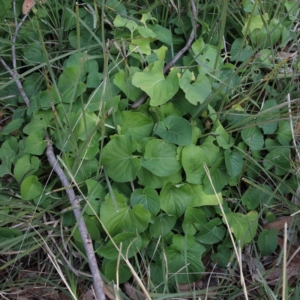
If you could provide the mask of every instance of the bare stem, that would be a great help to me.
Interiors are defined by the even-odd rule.
[[[92,241],[89,234],[80,209],[80,204],[70,183],[65,174],[58,163],[55,157],[52,145],[48,133],[46,135],[47,146],[46,153],[49,162],[55,172],[59,178],[63,186],[65,187],[66,193],[73,208],[74,213],[78,226],[79,231],[83,242],[87,257],[89,265],[93,280],[95,292],[97,300],[105,300],[105,295],[103,291],[104,289],[104,285],[99,272],[98,266],[95,255]]]

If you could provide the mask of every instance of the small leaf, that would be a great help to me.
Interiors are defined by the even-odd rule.
[[[266,155],[263,161],[263,164],[266,169],[269,170],[273,167],[275,167],[275,174],[280,176],[281,175],[285,175],[290,168],[290,149],[282,147],[283,148],[278,148],[274,150],[273,150]]]
[[[224,149],[228,149],[234,144],[234,140],[226,131],[223,126],[219,123],[217,129],[216,127],[215,133],[217,137],[216,138],[218,145]]]
[[[270,192],[269,194],[266,192],[257,188],[252,187],[248,188],[246,192],[244,193],[242,197],[242,201],[243,205],[246,205],[249,210],[252,210],[257,208],[260,204],[262,205],[271,206],[273,203],[273,198],[270,194],[272,193],[272,188],[268,185],[262,185],[262,189],[263,189]]]
[[[20,183],[21,180],[28,176],[32,174],[39,169],[40,164],[40,160],[37,157],[33,156],[32,157],[28,154],[24,154],[23,156],[18,159],[15,165],[14,170],[14,176],[16,180]]]
[[[32,175],[30,176],[29,176],[22,181],[21,188],[21,195],[23,200],[31,200],[41,195],[43,188],[42,184],[40,183],[37,176]]]
[[[101,162],[107,172],[109,177],[118,182],[125,182],[135,180],[137,172],[140,169],[141,165],[140,159],[132,154],[136,149],[136,143],[132,141],[131,136],[116,136],[103,148],[101,158]]]
[[[143,189],[135,189],[131,194],[130,199],[130,203],[133,207],[138,204],[142,204],[144,208],[151,213],[153,220],[155,217],[160,209],[160,198],[156,190],[152,188],[148,187],[146,187],[142,190]]]
[[[246,128],[241,131],[241,135],[243,140],[250,148],[253,151],[262,149],[264,144],[264,140],[263,135],[260,130],[257,126],[251,126],[247,128]]]
[[[144,231],[147,227],[151,216],[150,212],[144,209],[144,207],[140,204],[135,205],[132,209],[126,204],[126,198],[122,195],[115,191],[114,192],[114,200],[109,194],[105,197],[105,201],[102,205],[100,211],[100,217],[107,231],[113,236],[125,230],[128,232],[140,232]]]
[[[238,150],[234,150],[232,151],[229,149],[227,149],[224,154],[225,154],[225,161],[227,172],[228,173],[230,177],[234,177],[240,174],[243,168],[244,164],[243,160],[243,156],[241,154]]]
[[[256,234],[257,229],[258,225],[258,216],[257,212],[253,211],[252,211],[245,215],[241,213],[227,213],[226,216],[227,217],[230,228],[234,235],[238,243],[239,241],[241,246],[241,247],[246,244],[252,241]],[[224,216],[223,218],[223,223],[225,223]]]
[[[135,233],[125,232],[121,232],[123,233],[118,234],[112,238],[113,242],[110,240],[105,246],[101,246],[101,247],[97,249],[97,254],[98,254],[103,257],[111,260],[116,259],[119,257],[120,253],[125,256],[123,257],[129,258],[133,257],[136,253],[138,253],[142,246],[142,238],[138,235]],[[116,245],[119,249],[118,249],[114,246]],[[118,250],[121,249],[121,251]]]
[[[17,118],[8,123],[0,132],[0,136],[3,135],[8,135],[15,131],[15,130],[19,130],[20,126],[21,127],[25,120],[22,118]]]
[[[174,185],[168,182],[164,184],[160,194],[161,200],[161,209],[165,211],[166,213],[170,215],[174,215],[178,218],[184,213],[192,200],[192,190],[189,184],[182,184],[178,186]]]
[[[286,146],[288,146],[292,138],[292,134],[290,125],[289,121],[284,121],[284,120],[279,122],[279,127],[277,133],[277,139],[281,145]]]
[[[166,214],[160,214],[160,215],[156,217],[154,223],[150,225],[149,231],[152,237],[156,238],[163,237],[169,233],[175,225],[177,218],[174,216],[170,216]]]
[[[42,155],[46,147],[46,141],[42,138],[44,138],[45,133],[43,134],[39,131],[34,131],[27,137],[26,142],[25,150],[23,150],[27,153],[35,155]]]
[[[203,244],[213,244],[217,243],[221,241],[225,235],[226,231],[225,227],[219,225],[223,224],[219,218],[215,218],[207,222],[200,228],[200,232],[196,235],[195,239],[199,242]]]
[[[192,127],[190,123],[185,119],[181,117],[173,115],[170,115],[163,120],[159,122],[157,127],[155,131],[155,133],[167,142],[179,145],[187,145],[191,144],[192,140]]]
[[[201,74],[199,74],[196,80],[192,83],[191,82],[193,79],[193,73],[186,69],[182,76],[179,80],[179,84],[181,88],[185,93],[186,97],[187,100],[194,105],[197,105],[198,102],[203,103],[204,101],[208,96],[211,92],[211,85],[209,80],[205,75]]]
[[[204,162],[207,166],[209,164],[209,160],[206,154],[199,146],[194,145],[190,145],[185,147],[184,146],[182,153],[182,163],[184,170],[186,174],[186,180],[188,183],[197,184],[202,184],[204,178],[206,174],[205,170],[204,169]]]
[[[221,203],[223,203],[222,194],[221,192],[217,193],[218,197],[219,198],[216,197],[215,193],[207,194],[204,190],[204,186],[202,185],[191,185],[193,192],[193,199],[191,203],[190,204],[191,207],[210,206],[214,206],[219,205],[218,199],[220,200]]]
[[[206,223],[207,223],[207,218],[205,213],[202,209],[198,208],[188,207],[184,215],[184,219],[182,223],[182,228],[185,234],[188,235],[195,235],[197,232],[197,230],[200,230],[202,226]]]
[[[162,140],[155,139],[150,141],[146,144],[144,158],[143,164],[142,162],[143,167],[147,169],[155,175],[163,177],[171,175],[177,172],[181,169],[181,163],[177,160],[176,155],[177,155],[176,150],[176,146],[172,144],[166,142]]]
[[[132,275],[130,270],[128,266],[124,263],[122,261],[120,262],[119,263],[117,259],[115,260],[111,260],[104,264],[105,269],[104,272],[105,276],[109,281],[123,283],[127,282],[130,279]],[[115,271],[118,270],[118,272]]]
[[[278,238],[277,231],[273,228],[272,228],[269,230],[264,229],[260,234],[257,241],[259,250],[263,256],[271,255],[276,249],[278,245]]]
[[[204,267],[201,261],[202,254],[205,250],[204,246],[197,242],[193,236],[186,236],[174,235],[171,246],[165,248],[165,257],[167,258],[168,270],[169,274],[173,274],[172,279],[179,283],[189,283],[194,282],[198,280],[202,277],[202,272],[204,271]]]

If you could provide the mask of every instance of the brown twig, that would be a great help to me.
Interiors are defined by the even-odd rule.
[[[57,161],[55,157],[51,141],[47,132],[46,133],[46,139],[47,145],[46,154],[49,162],[55,172],[59,178],[62,184],[66,188],[66,193],[73,208],[74,214],[77,222],[79,231],[83,242],[87,257],[90,269],[92,275],[94,288],[97,300],[105,300],[104,286],[99,270],[97,262],[95,255],[92,241],[89,234],[80,209],[80,204],[78,199],[72,187],[70,187],[70,183]],[[29,107],[30,103],[28,98],[19,79],[18,78],[19,74],[16,70],[16,63],[15,44],[17,35],[20,28],[27,16],[26,14],[20,23],[17,22],[15,0],[13,4],[15,19],[16,29],[12,39],[12,58],[13,70],[6,64],[4,60],[0,57],[0,61],[4,67],[15,80],[19,90],[24,100],[27,107]]]
[[[163,74],[166,74],[175,64],[178,60],[190,47],[194,39],[195,35],[195,31],[197,30],[198,26],[195,26],[195,27],[192,31],[188,40],[186,44],[163,69]],[[138,108],[147,98],[148,96],[145,92],[136,102],[131,105],[132,108]]]
[[[74,190],[70,187],[70,183],[65,174],[58,163],[55,157],[52,145],[48,133],[46,135],[47,146],[46,153],[49,162],[55,172],[59,178],[63,186],[65,187],[66,193],[72,206],[74,209],[73,211],[77,222],[79,231],[82,238],[88,261],[93,280],[95,292],[97,300],[105,300],[105,295],[103,290],[104,286],[103,282],[101,278],[93,247],[93,244],[85,224],[80,208],[80,204],[78,199],[75,194]]]

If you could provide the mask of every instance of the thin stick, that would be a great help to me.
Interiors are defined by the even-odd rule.
[[[193,29],[188,40],[186,44],[175,56],[164,68],[163,70],[163,74],[166,74],[175,64],[178,60],[190,47],[193,41],[195,36],[195,32],[198,26],[197,27]],[[131,105],[132,108],[138,108],[147,98],[148,96],[145,92],[136,102]]]
[[[93,280],[95,293],[98,300],[105,300],[106,298],[104,292],[104,285],[99,271],[97,262],[92,242],[85,223],[81,213],[79,200],[78,200],[72,187],[70,187],[70,183],[57,161],[55,157],[51,141],[47,132],[46,133],[46,139],[47,145],[46,154],[49,162],[58,176],[63,186],[65,187],[66,193],[72,206],[74,207],[74,213],[78,226],[79,231],[83,242],[92,276]],[[0,56],[0,61],[5,68],[16,81],[17,86],[24,100],[27,107],[29,107],[30,103],[28,98],[25,92],[19,79],[17,79],[19,75],[16,69],[16,64],[15,45],[17,34],[20,28],[27,16],[26,14],[18,25],[17,20],[15,2],[14,0],[14,9],[16,29],[12,39],[12,61],[14,70],[10,69],[10,68]]]
[[[81,213],[79,201],[75,194],[74,190],[70,187],[70,183],[57,161],[55,157],[52,145],[48,133],[46,133],[47,146],[46,153],[49,162],[55,172],[59,178],[63,186],[65,187],[66,193],[72,206],[75,207],[73,211],[77,222],[79,231],[82,238],[88,261],[93,280],[95,292],[97,300],[105,300],[105,295],[103,291],[104,285],[102,280],[100,274],[94,251],[93,244],[87,229],[83,218]]]

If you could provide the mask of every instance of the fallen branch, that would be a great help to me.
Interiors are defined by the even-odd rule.
[[[85,224],[83,217],[81,213],[79,200],[76,196],[74,191],[70,184],[70,183],[65,174],[58,163],[55,157],[52,145],[48,133],[46,135],[47,146],[46,153],[49,162],[55,172],[59,178],[62,184],[65,188],[66,193],[73,208],[73,210],[78,226],[79,231],[83,242],[93,280],[95,292],[96,296],[98,300],[105,300],[105,296],[103,290],[104,285],[102,280],[100,274],[93,247],[93,244]]]
[[[70,183],[57,161],[55,157],[53,149],[52,144],[49,137],[48,132],[46,132],[46,142],[47,144],[46,155],[50,164],[55,172],[59,178],[63,186],[65,187],[66,193],[73,208],[74,213],[78,226],[79,231],[83,242],[93,280],[93,284],[97,300],[105,300],[106,298],[104,292],[104,286],[99,270],[94,250],[92,241],[89,234],[80,209],[80,204],[78,199],[72,187],[70,187]],[[18,80],[19,75],[16,69],[16,63],[15,44],[18,31],[26,18],[27,14],[23,17],[22,21],[18,24],[17,20],[16,11],[15,1],[14,0],[13,5],[15,17],[15,21],[16,29],[12,39],[12,58],[13,70],[6,64],[4,60],[0,57],[0,61],[4,67],[9,73],[16,81],[17,86],[24,100],[27,107],[29,107],[30,103],[28,98],[19,79]]]

